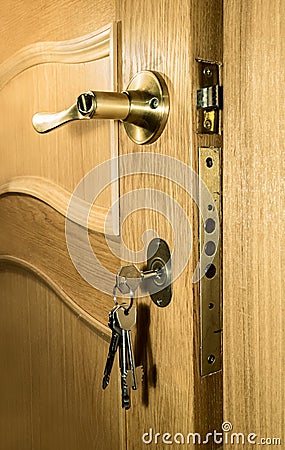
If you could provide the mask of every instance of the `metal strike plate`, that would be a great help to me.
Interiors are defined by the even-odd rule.
[[[222,366],[222,263],[221,259],[222,255],[221,250],[221,208],[222,204],[221,197],[222,193],[221,186],[221,149],[201,147],[199,150],[199,176],[210,192],[212,199],[209,203],[209,197],[202,188],[203,183],[200,183],[199,196],[200,200],[199,247],[201,269],[200,290],[200,329],[201,337],[200,341],[201,345],[201,375],[204,376],[221,370]]]
[[[198,60],[199,89],[197,91],[197,124],[198,122],[197,132],[203,134],[215,134],[220,133],[221,127],[222,94],[222,88],[220,85],[220,65],[216,63]]]
[[[171,258],[170,250],[166,242],[159,238],[155,238],[149,243],[147,254],[147,271],[158,271],[159,276],[146,279],[147,289],[154,303],[160,307],[166,307],[170,303],[172,296],[172,281]]]

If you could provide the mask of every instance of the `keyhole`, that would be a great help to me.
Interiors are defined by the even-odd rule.
[[[81,114],[85,115],[89,113],[93,110],[93,102],[94,96],[88,93],[84,93],[80,95],[77,100],[77,107]]]

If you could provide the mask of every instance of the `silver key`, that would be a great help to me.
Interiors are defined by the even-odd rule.
[[[137,386],[133,353],[130,335],[130,331],[136,322],[136,308],[133,303],[133,299],[132,297],[129,305],[125,303],[116,305],[109,314],[109,322],[108,324],[112,331],[112,338],[110,343],[108,355],[104,372],[103,383],[103,390],[107,387],[109,383],[110,375],[117,350],[119,350],[119,359],[121,376],[122,406],[125,410],[130,408],[130,393],[129,380],[131,377],[132,383],[132,388],[137,390]],[[116,303],[116,292],[117,284],[114,289],[114,300]]]
[[[142,271],[138,269],[136,265],[125,266],[121,267],[116,277],[116,288],[123,294],[130,294],[132,297],[136,291],[141,283],[151,279],[155,279],[156,277],[159,281],[163,275],[162,270],[156,270]]]
[[[124,294],[130,294],[131,291],[133,295],[134,293],[137,289],[140,283],[142,278],[142,274],[140,270],[134,265],[129,265],[131,266],[125,266],[121,267],[116,277],[116,283],[117,287],[123,295]]]
[[[125,330],[122,330],[122,334],[120,346],[119,350],[120,360],[121,380],[122,402],[122,406],[125,410],[130,408],[130,396],[129,389],[127,381],[128,372],[127,359],[127,352],[126,345]]]
[[[104,390],[108,386],[113,365],[116,353],[120,343],[121,335],[121,329],[117,320],[116,312],[119,307],[117,304],[112,310],[109,314],[109,320],[108,325],[112,331],[112,336],[110,344],[106,363],[104,373],[102,386]]]
[[[130,333],[131,328],[135,325],[136,321],[136,307],[132,306],[130,310],[126,305],[122,305],[117,311],[117,318],[121,328],[122,332],[122,346],[123,350],[122,357],[122,363],[124,376],[127,381],[129,371],[130,369],[132,380],[132,389],[135,390],[137,389],[136,377],[134,359]]]

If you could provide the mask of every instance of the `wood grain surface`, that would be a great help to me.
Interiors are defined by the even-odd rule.
[[[135,349],[138,362],[143,362],[146,374],[146,387],[139,402],[136,398],[131,414],[127,416],[127,435],[129,439],[128,449],[137,450],[145,447],[140,437],[151,428],[157,433],[170,432],[173,436],[175,432],[199,432],[203,435],[214,428],[219,429],[222,422],[222,374],[218,373],[210,377],[200,378],[199,349],[199,303],[198,286],[192,284],[192,274],[197,263],[198,241],[197,237],[198,223],[197,208],[189,194],[174,182],[177,168],[173,162],[170,180],[155,175],[158,170],[155,161],[144,169],[153,174],[128,177],[121,180],[120,189],[121,195],[146,186],[169,194],[169,199],[165,201],[165,208],[169,218],[174,215],[174,200],[181,205],[192,227],[193,239],[193,249],[185,269],[173,285],[173,300],[166,309],[159,309],[147,298],[139,303],[138,316],[138,330]],[[167,127],[158,141],[149,146],[139,147],[127,140],[123,132],[120,133],[120,150],[122,154],[137,152],[150,152],[161,155],[171,156],[197,170],[198,145],[221,145],[221,136],[198,136],[196,132],[196,90],[199,86],[196,58],[203,58],[207,60],[222,61],[222,2],[176,1],[174,5],[173,1],[140,1],[140,8],[134,9],[132,0],[120,0],[117,7],[117,16],[122,22],[122,87],[136,71],[148,69],[157,70],[165,77],[170,93],[170,113]],[[174,232],[167,221],[163,220],[159,212],[137,211],[133,220],[127,220],[121,231],[126,244],[134,251],[141,250],[143,231],[153,229],[174,249]],[[179,225],[175,232],[185,236],[185,230]],[[177,258],[184,252],[183,244],[177,251]],[[154,448],[165,448],[160,436],[159,444]],[[171,448],[182,447],[173,442]],[[125,212],[121,205],[121,220]],[[210,442],[206,448],[216,448]]]
[[[1,62],[5,60],[22,48],[40,42],[61,41],[75,39],[81,36],[91,33],[112,22],[115,18],[115,1],[96,0],[95,4],[86,0],[64,0],[59,3],[57,1],[39,2],[36,0],[31,0],[27,3],[20,0],[13,1],[8,7],[4,0],[1,0],[1,33],[4,38],[1,42]]]
[[[81,310],[86,312],[107,328],[108,314],[113,304],[112,297],[95,288],[83,279],[73,264],[66,244],[65,225],[65,218],[48,205],[28,196],[7,195],[0,198],[1,213],[0,254],[12,256],[26,262],[62,289],[67,295],[66,299],[71,298]],[[104,236],[100,233],[90,232],[89,237],[94,253],[103,266],[114,275],[113,283],[115,283],[115,274],[120,264],[120,259],[111,253]],[[85,263],[86,276],[97,279],[98,286],[100,274],[96,272],[92,255],[88,256],[86,244],[80,237],[80,225],[73,223],[71,230],[76,239],[74,241],[75,251]],[[114,245],[119,253],[118,244],[114,241]],[[100,282],[104,287],[104,278]]]
[[[55,63],[72,64],[85,63],[112,56],[114,34],[116,27],[111,24],[86,35],[80,36],[73,39],[63,41],[41,42],[37,42],[21,48],[16,52],[11,54],[0,66],[0,89],[13,78],[23,71],[40,64]]]
[[[38,112],[46,112],[63,111],[75,103],[79,94],[90,90],[102,90],[117,91],[117,24],[110,24],[98,30],[71,40],[33,43],[10,55],[0,66],[0,100],[5,111],[2,121],[1,132],[1,153],[0,184],[12,186],[12,179],[22,177],[22,187],[19,192],[25,191],[32,195],[39,194],[39,198],[54,207],[55,202],[50,200],[53,194],[62,213],[65,208],[66,194],[71,195],[78,184],[89,171],[110,159],[118,156],[118,124],[112,121],[75,122],[41,136],[33,129],[31,121],[34,114]],[[94,173],[93,187],[88,190],[86,182],[82,182],[81,196],[83,201],[94,192],[94,220],[90,227],[99,232],[104,232],[104,223],[108,210],[118,199],[118,181],[106,186],[96,197],[95,186],[98,181],[98,174]],[[119,223],[118,210],[113,207],[107,227],[108,233],[118,234]],[[118,172],[114,162],[107,170],[111,173]],[[33,191],[34,178],[38,178],[37,189]],[[3,44],[7,36],[4,29],[1,33]],[[52,188],[48,194],[46,183]],[[39,178],[43,179],[41,188]]]
[[[285,61],[284,41],[285,33],[284,21],[285,5],[283,1],[225,1],[224,14],[224,89],[225,106],[224,117],[224,357],[224,417],[232,423],[235,432],[254,433],[258,435],[256,442],[263,438],[281,438],[282,445],[266,445],[265,448],[282,448],[284,441],[285,418],[284,414],[285,392],[284,368],[285,362],[284,340],[285,318],[283,269],[284,265],[284,156],[284,102],[279,92],[285,81],[283,68]],[[233,449],[240,448],[236,444]]]
[[[111,235],[112,234],[113,226],[112,218],[111,216],[108,222],[108,209],[97,205],[91,205],[80,198],[77,197],[74,201],[75,206],[73,210],[74,214],[69,214],[70,193],[65,189],[47,179],[39,177],[15,177],[0,186],[0,196],[7,194],[24,194],[45,203],[65,217],[68,217],[76,223],[83,226],[86,225],[86,217],[88,217],[88,226],[90,230],[97,231],[101,233],[105,233],[107,229]]]
[[[124,448],[124,415],[120,409],[119,378],[115,365],[112,382],[106,391],[101,390],[102,376],[108,344],[85,324],[65,305],[51,287],[32,273],[12,262],[0,262],[0,305],[1,309],[0,322],[0,355],[1,359],[0,410],[1,448],[8,450],[17,449],[25,450],[32,449],[49,450],[55,448],[66,450],[86,449],[91,450],[118,450]]]
[[[133,338],[136,363],[144,366],[144,381],[142,389],[132,396],[132,410],[126,413],[126,422],[122,421],[117,400],[121,390],[114,383],[116,405],[100,395],[101,378],[89,373],[88,362],[82,362],[82,369],[73,376],[82,387],[72,406],[80,410],[86,406],[84,430],[74,416],[62,421],[67,430],[73,426],[73,433],[85,431],[87,439],[78,448],[93,448],[88,443],[103,429],[103,436],[96,441],[97,449],[122,447],[131,450],[145,448],[141,435],[151,429],[159,433],[199,433],[203,436],[214,429],[219,430],[222,422],[222,372],[201,379],[200,372],[199,309],[199,285],[192,283],[192,276],[198,260],[198,209],[188,192],[175,182],[175,162],[170,167],[170,179],[157,176],[155,163],[144,167],[148,175],[125,176],[120,183],[120,196],[146,187],[169,195],[165,215],[142,207],[126,217],[129,205],[121,200],[120,217],[122,226],[121,235],[126,246],[135,251],[143,249],[142,237],[145,230],[151,229],[168,242],[172,251],[175,245],[175,232],[182,236],[187,234],[173,205],[177,202],[188,219],[192,229],[192,248],[185,268],[172,285],[174,293],[171,305],[165,309],[156,308],[149,297],[138,300],[138,322]],[[159,140],[150,146],[140,147],[130,141],[120,125],[119,130],[119,147],[121,155],[148,153],[172,157],[198,171],[198,146],[221,146],[222,137],[196,135],[196,91],[199,86],[196,58],[222,62],[222,1],[178,0],[175,4],[170,0],[142,0],[136,9],[132,0],[96,1],[96,5],[70,0],[58,5],[34,2],[27,7],[20,3],[3,17],[1,56],[3,61],[16,52],[40,42],[68,40],[91,33],[97,28],[115,20],[119,22],[118,57],[118,90],[123,90],[133,75],[141,70],[157,70],[164,76],[170,92],[170,115],[166,129]],[[104,59],[80,65],[44,64],[25,70],[7,83],[0,93],[0,98],[6,114],[1,130],[1,183],[7,187],[15,177],[43,177],[70,193],[86,173],[108,157],[101,149],[110,148],[110,135],[105,133],[109,125],[72,124],[45,136],[37,136],[27,123],[35,111],[61,110],[73,103],[79,92],[92,88],[109,89],[110,79],[109,62]],[[111,297],[95,290],[82,279],[71,262],[65,242],[64,200],[58,207],[58,200],[31,198],[31,190],[22,188],[23,196],[8,187],[0,198],[1,214],[0,247],[3,261],[16,260],[44,278],[49,286],[42,288],[26,274],[5,273],[3,296],[14,298],[14,311],[19,300],[31,297],[28,313],[41,325],[23,340],[33,343],[32,336],[41,336],[40,330],[46,329],[46,314],[37,308],[38,298],[43,298],[46,303],[55,296],[49,291],[56,285],[56,291],[65,293],[54,301],[62,311],[55,322],[56,333],[64,333],[64,324],[74,319],[67,318],[62,300],[77,314],[79,309],[88,322],[89,316],[106,325],[108,313],[113,303]],[[38,449],[38,440],[53,428],[49,414],[59,402],[59,413],[66,404],[64,388],[59,384],[58,400],[43,376],[44,401],[50,401],[50,409],[35,402],[35,414],[30,412],[30,402],[23,400],[30,417],[26,434],[18,427],[18,436],[31,436],[31,424],[35,427],[32,448]],[[120,258],[109,251],[102,233],[91,231],[89,235],[92,246],[102,263],[114,274],[120,264]],[[91,362],[101,368],[106,356],[106,333],[98,340],[103,327],[98,325],[95,340],[96,350]],[[37,346],[30,366],[22,366],[28,380],[41,369],[35,358],[45,352],[45,347]],[[95,427],[87,397],[91,378],[100,417]],[[106,190],[98,200],[98,207],[109,208],[112,190]],[[55,334],[54,352],[69,339],[63,334]],[[18,29],[13,35],[11,25],[16,23],[22,15],[24,26],[20,40]],[[22,389],[21,378],[16,380],[21,395],[31,397],[31,384]],[[91,260],[87,257],[82,262],[90,276],[96,276]],[[76,329],[69,345],[73,346],[77,335],[82,346],[87,338]],[[84,243],[78,237],[74,249],[84,256]],[[52,379],[57,380],[62,373],[63,356]],[[76,366],[70,352],[66,350],[67,365]],[[183,244],[176,251],[175,267],[184,250]],[[177,219],[178,227],[174,231],[169,220],[171,215]],[[80,225],[74,223],[73,236],[77,236]],[[44,365],[45,370],[52,366],[52,356]],[[40,20],[45,25],[33,28],[32,23]],[[10,54],[4,44],[5,39],[10,39]],[[88,360],[89,344],[81,357]],[[9,417],[15,417],[16,399]],[[48,426],[39,420],[46,413]],[[16,312],[11,327],[20,320]],[[54,448],[51,436],[46,449]],[[53,438],[60,442],[59,430]],[[122,246],[118,254],[124,260]],[[218,448],[212,442],[206,448]],[[28,354],[28,345],[23,349],[23,354]],[[105,422],[106,409],[110,414]],[[161,443],[154,448],[165,448]],[[18,367],[14,360],[12,367]]]

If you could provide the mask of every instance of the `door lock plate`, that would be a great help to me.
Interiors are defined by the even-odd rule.
[[[222,99],[222,88],[220,84],[220,65],[216,63],[199,60],[197,60],[198,64],[199,78],[199,88],[197,91],[197,117],[198,127],[197,132],[201,134],[219,134],[221,131],[221,121]]]
[[[200,288],[200,327],[201,377],[219,371],[222,367],[222,288],[221,233],[221,211],[222,203],[221,196],[222,192],[221,185],[221,148],[201,147],[199,150],[199,176],[201,181],[199,191],[200,205],[199,241],[200,265],[201,269]],[[209,189],[211,201],[209,203],[209,196],[205,191],[205,186]]]
[[[155,238],[149,244],[147,252],[147,271],[158,271],[161,276],[154,278],[152,277],[148,282],[148,288],[152,300],[158,307],[166,307],[171,302],[172,294],[172,278],[171,255],[168,245],[163,239]]]

